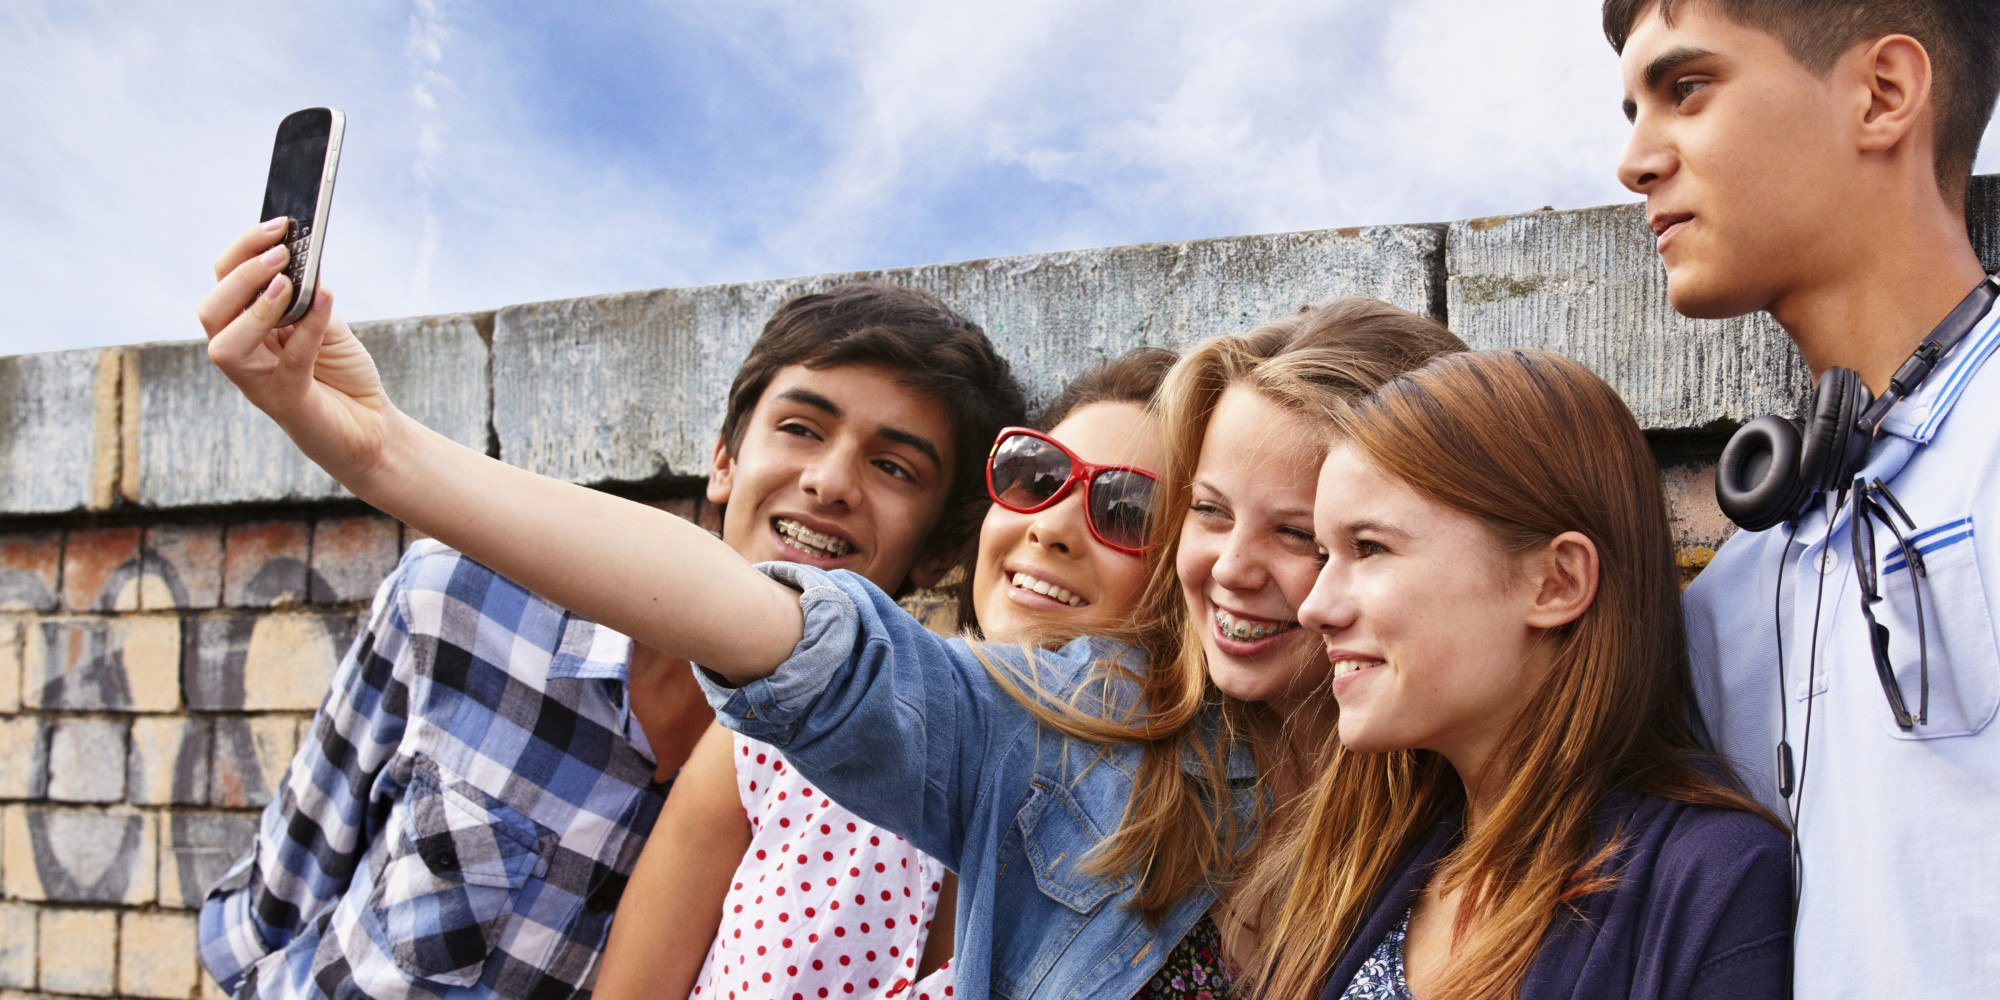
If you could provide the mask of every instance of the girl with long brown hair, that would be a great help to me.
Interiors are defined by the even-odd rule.
[[[1613,391],[1579,364],[1541,351],[1483,351],[1443,357],[1330,414],[1333,442],[1319,478],[1314,527],[1326,561],[1299,617],[1324,642],[1340,742],[1302,806],[1274,831],[1248,888],[1270,904],[1257,980],[1264,996],[1341,998],[1782,997],[1788,972],[1791,878],[1785,835],[1696,744],[1686,713],[1690,683],[1666,515],[1654,464],[1639,427]]]

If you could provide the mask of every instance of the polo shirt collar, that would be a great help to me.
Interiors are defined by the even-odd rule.
[[[1971,380],[2000,345],[2000,302],[1975,324],[1968,336],[1954,348],[1923,382],[1915,394],[1899,403],[1882,422],[1880,433],[1901,437],[1921,445],[1929,443]]]

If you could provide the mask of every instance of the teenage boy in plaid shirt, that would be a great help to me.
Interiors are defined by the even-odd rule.
[[[413,545],[387,581],[263,820],[257,844],[210,893],[200,916],[201,958],[222,987],[244,997],[568,996],[590,986],[617,902],[674,773],[712,717],[687,665],[567,612],[434,540]],[[1022,422],[1021,392],[979,328],[924,294],[865,283],[787,301],[768,323],[734,382],[706,493],[725,506],[723,540],[745,557],[850,569],[889,590],[931,581],[954,562],[974,523],[961,509],[983,495],[980,457],[1000,427]]]

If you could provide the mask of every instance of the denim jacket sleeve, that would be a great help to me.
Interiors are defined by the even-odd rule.
[[[1032,759],[1033,741],[1034,719],[992,680],[980,655],[1011,671],[1025,667],[1019,646],[982,643],[977,652],[963,639],[947,639],[928,630],[869,582],[846,571],[826,572],[790,563],[765,563],[759,569],[800,591],[805,634],[789,659],[771,676],[734,689],[706,670],[696,670],[723,725],[779,747],[789,762],[849,810],[910,840],[920,849],[959,871],[967,823],[984,788],[1006,781],[1004,793],[1025,794]],[[1097,644],[1081,639],[1059,650],[1035,652],[1032,665],[1041,687],[1058,693],[1071,690],[1099,655]]]

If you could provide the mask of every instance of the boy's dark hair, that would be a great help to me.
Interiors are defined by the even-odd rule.
[[[942,513],[919,558],[957,555],[968,541],[965,519],[955,514],[984,493],[982,458],[999,428],[1024,421],[1024,398],[1007,361],[997,354],[980,327],[923,291],[864,281],[786,300],[770,318],[738,371],[730,390],[721,434],[729,456],[736,457],[751,413],[778,370],[795,364],[816,370],[854,364],[877,365],[895,372],[894,382],[931,398],[946,410],[953,436],[954,468],[947,470],[951,484]]]
[[[1740,24],[1766,32],[1780,39],[1794,58],[1809,71],[1823,76],[1841,54],[1860,43],[1892,34],[1907,34],[1921,43],[1933,61],[1932,89],[1936,138],[1936,176],[1942,193],[1949,199],[1963,195],[1987,124],[2000,94],[2000,0],[1679,0],[1679,3],[1702,3]],[[1603,27],[1613,49],[1620,53],[1641,16],[1657,5],[1662,20],[1671,26],[1677,0],[1604,0]]]

